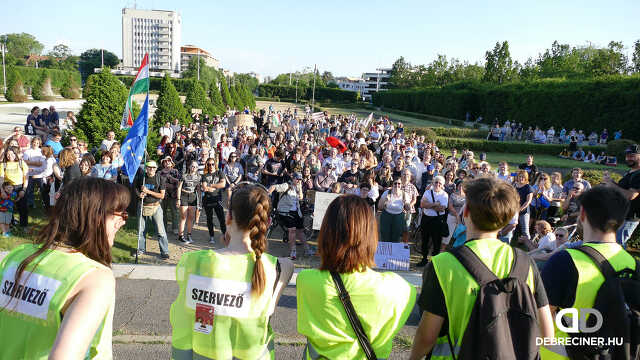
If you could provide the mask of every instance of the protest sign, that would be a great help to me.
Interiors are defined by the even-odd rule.
[[[404,243],[380,242],[378,244],[377,250],[374,256],[374,260],[378,269],[389,270],[403,270],[408,271],[410,263],[410,252],[409,245]]]
[[[322,192],[315,192],[313,227],[313,230],[319,230],[321,226],[324,216],[329,205],[335,198],[340,196],[341,194],[330,193]]]

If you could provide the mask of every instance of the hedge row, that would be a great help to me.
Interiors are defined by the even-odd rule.
[[[189,84],[192,79],[171,78],[172,83],[178,92],[182,95],[186,94],[189,88]],[[150,77],[149,80],[149,91],[160,91],[161,87],[162,78]],[[135,77],[134,76],[118,75],[117,78],[122,81],[129,89]],[[208,90],[207,84],[201,80],[200,83],[207,92]]]
[[[480,139],[468,138],[459,138],[438,136],[435,143],[442,148],[449,149],[453,148],[460,149],[469,149],[474,151],[489,152],[512,153],[557,155],[568,146],[553,144],[539,144],[516,142],[507,142],[489,141]],[[604,150],[606,153],[606,147],[602,146],[583,146],[584,153],[591,151],[597,155]],[[416,133],[420,134],[419,128],[415,130]]]
[[[451,138],[449,137],[458,138],[465,138],[482,139],[486,139],[488,134],[487,130],[476,129],[466,128],[457,128],[453,127],[449,128],[439,127],[432,127],[431,129],[435,132],[437,136]]]
[[[81,77],[79,71],[69,71],[56,69],[40,68],[17,66],[12,67],[19,73],[25,87],[34,87],[39,80],[43,72],[47,71],[51,79],[51,86],[55,91],[59,91],[65,84],[65,83],[70,75],[75,80],[77,84],[80,84]],[[3,75],[1,70],[0,73],[0,84],[3,84]],[[7,68],[7,73],[10,71]]]
[[[315,101],[328,101],[354,103],[357,102],[357,93],[355,92],[332,88],[322,87],[316,87],[315,92]],[[273,97],[296,99],[296,86],[286,86],[267,84],[262,84],[257,87],[259,97]],[[313,97],[313,89],[310,87],[303,87],[299,86],[297,89],[297,98],[311,100]]]
[[[500,122],[508,119],[521,122],[526,126],[532,126],[583,129],[587,134],[594,130],[598,132],[607,127],[611,134],[616,130],[621,129],[625,138],[640,139],[640,127],[635,125],[640,117],[640,75],[632,76],[616,76],[584,80],[543,80],[513,83],[498,86],[471,82],[456,83],[442,88],[435,87],[405,90],[392,90],[373,94],[373,100],[376,105],[401,110],[460,119],[464,119],[468,111],[473,119],[482,115],[488,123],[497,117]]]

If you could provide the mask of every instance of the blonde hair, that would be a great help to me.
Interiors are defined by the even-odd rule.
[[[552,232],[552,230],[551,226],[547,221],[543,220],[540,220],[536,222],[536,227],[538,227],[538,226],[542,227],[542,233],[543,235],[547,235],[548,233]]]

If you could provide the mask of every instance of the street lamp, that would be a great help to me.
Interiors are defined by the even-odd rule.
[[[5,50],[6,46],[5,43],[0,43],[0,51],[2,52],[2,56],[3,74],[3,79],[4,85],[3,89],[4,89],[3,93],[6,93],[7,91],[6,79],[5,60]]]

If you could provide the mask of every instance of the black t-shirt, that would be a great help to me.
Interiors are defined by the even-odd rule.
[[[278,161],[274,159],[270,159],[265,163],[265,168],[268,172],[273,173],[281,174],[284,170],[285,166],[283,161]],[[284,179],[282,177],[271,175],[266,175],[266,185],[269,186],[275,184],[284,182]]]
[[[632,189],[640,190],[640,169],[632,172],[630,171],[625,174],[623,178],[619,181],[618,185],[622,188],[627,190]],[[638,196],[634,199],[630,201],[630,209],[627,215],[627,219],[632,219],[640,217],[640,196]]]
[[[207,183],[207,186],[211,186],[217,184],[225,178],[223,172],[219,170],[212,173],[203,174],[201,177],[201,183]],[[221,200],[221,193],[220,189],[209,192],[207,191],[203,192],[203,201],[206,205],[208,202],[213,202]]]
[[[424,270],[422,291],[418,299],[418,304],[421,310],[429,312],[447,319],[448,315],[444,294],[441,287],[433,266],[431,261]],[[533,271],[534,291],[533,295],[538,309],[549,304],[541,276],[535,263],[530,259],[530,267]]]
[[[160,192],[165,189],[164,183],[156,173],[153,177],[149,177],[146,173],[144,176],[144,186],[148,189],[154,192]],[[140,195],[142,186],[142,176],[136,176],[134,184],[134,189],[136,193],[136,197]],[[143,204],[145,205],[149,205],[157,203],[161,201],[161,199],[155,197],[147,194],[144,199]]]
[[[348,170],[343,173],[338,180],[339,182],[351,184],[358,184],[360,183],[362,179],[360,171],[356,171],[354,174],[351,170]]]
[[[533,188],[529,185],[527,184],[521,187],[516,187],[516,189],[519,195],[520,199],[520,206],[524,205],[527,199],[527,196],[531,193],[533,193]],[[522,215],[527,214],[529,211],[529,207],[528,207],[523,211],[519,213]]]

